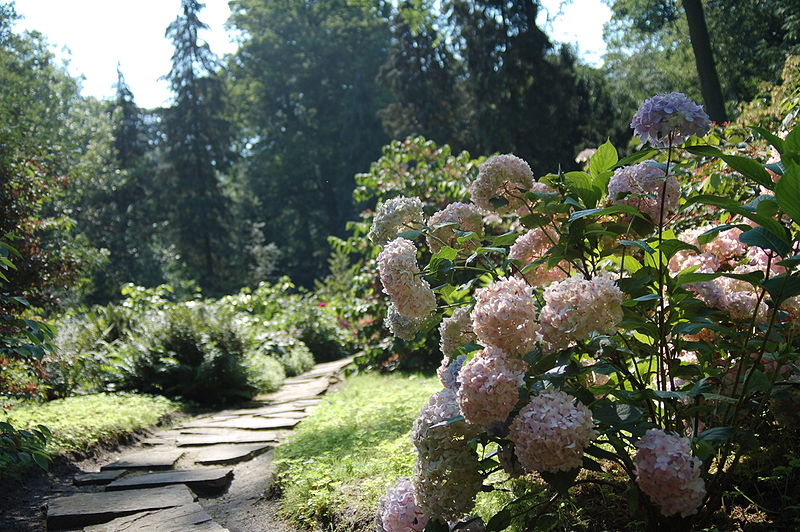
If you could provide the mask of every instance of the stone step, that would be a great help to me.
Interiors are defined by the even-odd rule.
[[[92,472],[75,475],[73,479],[73,484],[76,486],[104,485],[116,479],[126,472],[126,470],[119,470],[113,469],[97,472]]]
[[[177,428],[180,430],[194,428],[219,428],[226,429],[255,430],[260,431],[265,430],[286,429],[290,429],[299,423],[300,419],[281,417],[270,418],[251,416],[245,416],[225,421],[213,422],[189,422]]]
[[[232,464],[250,459],[273,448],[273,444],[260,443],[255,444],[219,445],[205,447],[198,451],[194,458],[195,463],[203,465]]]
[[[47,503],[47,530],[72,529],[94,524],[103,523],[119,517],[150,510],[156,510],[190,504],[196,499],[186,485],[176,485],[159,488],[134,490],[122,492],[81,493],[55,497]]]
[[[193,489],[208,490],[218,490],[228,485],[233,475],[233,470],[229,468],[214,468],[212,469],[182,470],[132,475],[125,476],[106,485],[106,491],[115,491],[158,487],[176,484],[184,484]]]
[[[173,448],[161,449],[140,449],[124,454],[116,461],[102,466],[100,470],[127,469],[143,469],[152,470],[171,469],[184,453],[183,451]]]
[[[177,439],[176,442],[179,447],[208,446],[210,445],[231,444],[268,443],[277,442],[281,435],[278,431],[246,431],[227,429],[221,429],[213,434],[188,434]]]
[[[211,516],[197,503],[192,503],[185,505],[162,510],[139,513],[115,519],[107,523],[84,528],[84,532],[168,532],[227,532],[227,529],[212,520]]]

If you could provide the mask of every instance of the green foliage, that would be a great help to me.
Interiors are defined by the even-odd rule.
[[[264,354],[261,350],[249,352],[244,361],[245,367],[247,368],[249,381],[255,387],[258,392],[265,393],[276,391],[284,381],[286,374],[283,363],[272,356]],[[285,349],[281,349],[279,354],[294,354]],[[296,364],[293,360],[289,359],[291,363]]]
[[[282,491],[282,513],[304,527],[328,526],[337,530],[365,530],[373,520],[378,500],[396,477],[409,475],[413,462],[413,449],[408,436],[411,423],[424,403],[426,396],[437,389],[439,384],[435,378],[396,373],[391,375],[361,374],[347,380],[342,390],[326,399],[295,431],[291,439],[275,450],[279,486]]]
[[[118,439],[135,431],[155,425],[166,415],[178,411],[181,405],[163,397],[120,393],[114,394],[97,394],[66,398],[43,403],[28,401],[17,403],[14,408],[4,413],[0,413],[0,421],[4,420],[24,429],[31,430],[40,425],[46,425],[52,434],[47,443],[47,452],[57,454],[74,451],[85,453],[94,445],[101,442],[111,443]]]

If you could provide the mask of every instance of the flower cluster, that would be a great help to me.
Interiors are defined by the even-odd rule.
[[[417,457],[414,470],[414,488],[416,501],[426,515],[441,517],[449,521],[454,521],[467,514],[474,506],[475,497],[482,487],[482,478],[479,471],[478,456],[466,442],[476,431],[462,421],[455,422],[439,426],[434,426],[459,415],[459,408],[453,391],[446,389],[433,395],[420,413],[412,428],[412,440],[417,450]]]
[[[424,317],[430,314],[436,307],[435,297],[428,283],[422,279],[416,258],[416,249],[412,242],[403,238],[396,238],[387,244],[377,258],[379,272],[384,291],[389,296],[396,307],[397,312],[407,317]]]
[[[457,397],[462,414],[468,423],[487,426],[495,422],[505,422],[519,399],[519,389],[524,383],[524,376],[528,366],[524,361],[514,359],[494,348],[486,348],[469,361],[461,370],[458,376],[459,385]]]
[[[482,345],[495,347],[517,357],[530,351],[539,337],[539,325],[537,319],[537,311],[532,289],[522,278],[506,278],[497,281],[476,292],[476,303],[471,315],[474,332]]]
[[[680,197],[680,190],[679,183],[674,176],[665,177],[665,172],[656,166],[652,160],[630,166],[626,166],[618,169],[611,178],[608,187],[608,196],[613,204],[629,205],[650,217],[653,221],[658,222],[662,201],[662,189],[664,193],[663,203],[664,216],[677,210]]]
[[[390,303],[388,306],[387,315],[385,322],[386,327],[398,338],[409,341],[414,339],[427,318],[423,317],[411,317],[400,314],[394,304]]]
[[[422,532],[426,527],[428,519],[416,504],[414,498],[414,488],[410,479],[403,477],[398,479],[394,486],[389,489],[382,502],[382,508],[380,514],[382,527],[384,532]]]
[[[700,475],[700,459],[691,456],[689,439],[667,433],[659,429],[651,429],[635,444],[638,450],[635,457],[637,481],[640,487],[660,509],[661,513],[667,517],[678,513],[684,517],[695,514],[705,495],[705,484]]]
[[[643,143],[649,141],[652,146],[662,148],[680,145],[691,135],[703,136],[708,133],[711,123],[709,118],[701,106],[686,97],[683,93],[674,92],[666,94],[658,94],[646,100],[640,107],[634,116],[630,125]]]
[[[573,397],[561,391],[553,391],[533,397],[528,405],[524,407],[510,424],[509,439],[514,443],[516,455],[523,467],[530,471],[559,472],[581,467],[583,450],[596,435],[592,427],[592,416],[588,408]]]
[[[428,246],[432,253],[437,253],[443,245],[458,248],[457,240],[458,236],[452,229],[456,229],[466,232],[472,232],[481,237],[483,233],[483,216],[474,205],[457,202],[448,205],[445,209],[438,211],[431,216],[428,222],[430,227],[448,223],[455,224],[434,229],[426,235]]]
[[[623,314],[622,308],[623,294],[608,274],[602,273],[588,280],[578,273],[563,281],[554,283],[547,287],[544,292],[544,299],[546,303],[541,312],[542,335],[545,341],[554,345],[560,345],[569,340],[579,341],[588,338],[591,333],[612,334],[616,332],[617,324],[622,320]]]
[[[424,222],[423,205],[420,199],[415,197],[411,198],[401,196],[396,198],[390,199],[382,204],[375,216],[368,237],[375,245],[381,246],[396,238],[399,233],[419,228]]]
[[[453,391],[457,391],[460,386],[459,373],[466,360],[466,355],[461,355],[453,359],[447,358],[443,358],[441,364],[437,370],[437,374],[441,382],[444,387]]]
[[[518,260],[524,265],[546,256],[547,252],[558,243],[559,236],[553,229],[539,227],[531,230],[519,237],[509,250],[508,258]],[[546,262],[539,265],[525,272],[524,276],[531,285],[546,285],[565,278],[570,264],[563,260],[557,267],[549,268]]]
[[[513,155],[508,154],[491,157],[481,165],[477,179],[470,186],[471,201],[478,207],[486,211],[510,212],[525,204],[522,198],[523,194],[532,188],[533,181],[533,174],[528,164],[523,160]],[[502,200],[506,203],[499,207],[492,204],[492,200]]]
[[[458,348],[466,344],[475,340],[476,336],[472,329],[472,320],[468,307],[460,307],[455,310],[451,316],[444,319],[439,326],[440,340],[440,349],[446,360],[453,356]]]

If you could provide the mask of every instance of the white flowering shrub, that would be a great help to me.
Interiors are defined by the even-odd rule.
[[[585,170],[534,177],[525,161],[509,154],[491,157],[466,181],[472,202],[442,207],[430,218],[420,217],[412,197],[401,200],[415,216],[398,216],[396,201],[380,207],[370,233],[391,238],[377,258],[381,281],[392,305],[386,322],[399,338],[435,334],[431,321],[441,320],[438,337],[442,358],[438,373],[443,387],[422,411],[411,433],[418,457],[410,487],[416,507],[403,491],[405,516],[420,508],[428,522],[424,530],[459,530],[478,522],[471,516],[477,492],[501,489],[512,478],[548,483],[556,497],[567,497],[578,483],[603,483],[624,494],[641,520],[670,530],[705,525],[737,478],[737,468],[775,444],[770,435],[791,428],[799,397],[800,263],[800,128],[781,137],[755,127],[754,131],[779,154],[771,160],[743,155],[766,152],[746,146],[734,155],[719,149],[720,141],[702,108],[679,93],[655,96],[643,104],[631,123],[644,148],[621,160],[610,142],[587,154]],[[486,530],[505,530],[514,514],[534,523],[549,507],[520,496],[486,522]],[[486,229],[499,221],[512,229],[499,235]],[[715,171],[716,187],[702,172]],[[398,231],[395,220],[402,218],[405,231]]]

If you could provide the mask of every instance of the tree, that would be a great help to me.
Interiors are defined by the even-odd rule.
[[[429,11],[421,11],[414,7],[410,1],[405,1],[393,16],[392,29],[393,38],[386,62],[380,69],[377,80],[388,88],[393,99],[380,113],[384,128],[391,138],[398,139],[413,135],[420,135],[440,143],[446,143],[457,150],[461,145],[462,120],[459,115],[457,73],[458,63],[435,27],[435,16]]]
[[[249,218],[253,224],[264,223],[264,244],[275,242],[281,250],[283,271],[288,271],[297,282],[307,285],[326,272],[329,234],[343,235],[346,221],[354,215],[351,197],[354,173],[367,169],[386,139],[376,112],[384,105],[384,95],[375,80],[379,67],[384,62],[389,41],[389,33],[382,5],[371,2],[289,0],[278,3],[267,0],[237,0],[232,3],[231,23],[243,36],[237,53],[231,63],[233,93],[238,106],[237,119],[248,155],[238,168],[253,200]]]
[[[207,27],[197,16],[204,6],[196,0],[181,0],[181,13],[167,29],[166,35],[176,47],[172,59],[172,69],[166,77],[175,96],[174,105],[163,112],[163,129],[166,139],[164,153],[164,179],[167,190],[164,196],[171,204],[164,204],[172,241],[185,263],[199,280],[202,287],[214,291],[222,290],[224,283],[221,276],[226,255],[228,206],[220,188],[220,174],[228,168],[232,159],[230,151],[231,127],[225,116],[226,103],[222,80],[216,70],[216,60],[207,44],[199,40],[198,32]]]

